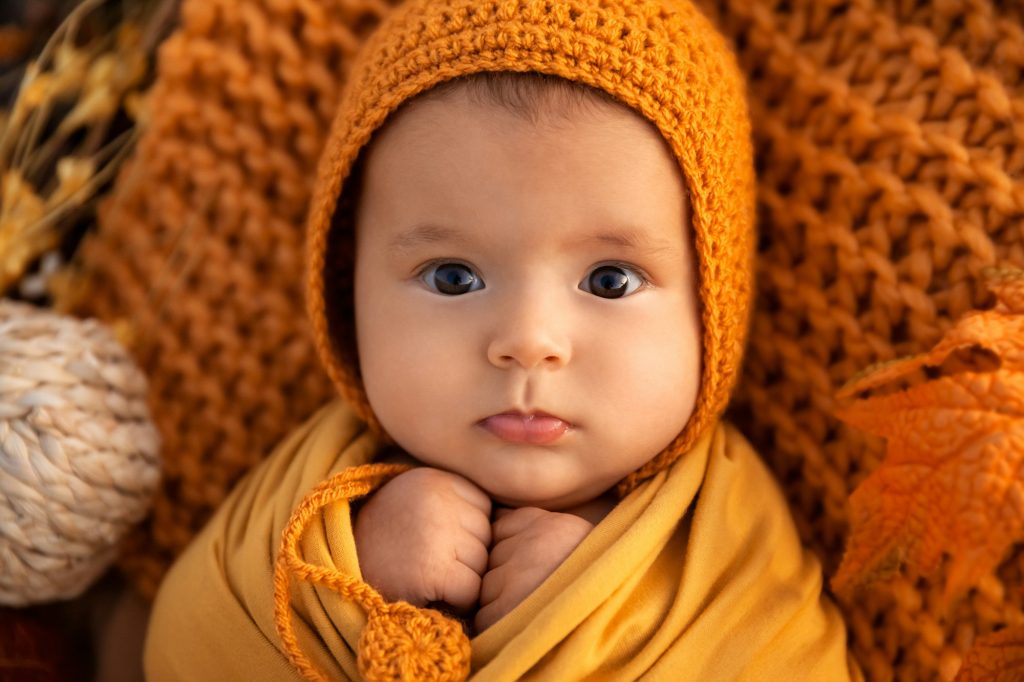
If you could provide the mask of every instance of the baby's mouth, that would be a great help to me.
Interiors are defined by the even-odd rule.
[[[477,423],[499,439],[511,443],[526,443],[540,445],[552,444],[559,439],[571,428],[571,424],[558,417],[539,411],[525,414],[517,411],[509,411],[488,417]]]

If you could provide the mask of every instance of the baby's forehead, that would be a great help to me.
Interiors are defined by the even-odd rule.
[[[388,233],[386,239],[402,248],[446,241],[468,243],[474,241],[473,225],[484,225],[502,235],[516,235],[539,225],[545,243],[599,245],[609,248],[650,252],[671,245],[677,251],[690,243],[688,189],[677,158],[655,125],[621,103],[597,102],[588,108],[548,105],[531,116],[504,104],[473,98],[466,89],[421,99],[392,113],[364,151],[358,202],[365,220],[357,219],[357,232],[364,231],[363,223]]]
[[[484,88],[477,82],[465,83],[445,83],[430,89],[403,103],[386,117],[383,123],[372,135],[364,154],[380,146],[386,146],[390,138],[399,137],[405,142],[434,138],[440,129],[456,121],[462,124],[470,123],[483,127],[493,136],[512,135],[527,131],[535,134],[526,138],[524,143],[545,144],[545,136],[570,134],[600,126],[607,137],[618,137],[631,132],[643,131],[649,138],[658,140],[668,155],[675,157],[669,144],[656,125],[636,110],[603,91],[573,83],[569,93],[556,88],[547,87],[531,89],[514,95]],[[577,141],[601,145],[601,140]],[[512,83],[522,84],[517,78]]]
[[[674,183],[686,201],[689,189],[676,154],[656,126],[626,107],[602,105],[601,111],[553,114],[528,119],[488,103],[481,104],[447,96],[416,103],[414,107],[394,112],[374,134],[359,159],[358,170],[365,173],[398,177],[411,171],[419,171],[441,179],[455,177],[457,170],[467,168],[479,171],[508,162],[519,162],[541,174],[552,166],[566,174],[587,178],[620,178],[627,181],[633,176],[647,175],[649,179]],[[489,178],[487,173],[476,173],[470,180]],[[391,187],[396,183],[380,183]]]

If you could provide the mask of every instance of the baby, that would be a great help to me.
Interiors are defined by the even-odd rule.
[[[473,679],[859,679],[837,610],[821,593],[821,567],[800,543],[778,486],[741,434],[720,419],[739,368],[751,298],[754,196],[751,144],[741,77],[723,40],[686,0],[408,0],[387,17],[355,62],[320,165],[308,222],[309,312],[320,357],[345,400],[320,411],[242,482],[171,570],[158,596],[147,641],[146,667],[149,680],[294,678]],[[472,642],[447,620],[428,605],[467,616]]]
[[[398,476],[373,495],[356,517],[355,534],[363,577],[387,597],[421,605],[437,600],[466,611],[480,602],[475,625],[482,630],[509,611],[552,572],[614,504],[613,487],[672,443],[693,412],[701,373],[701,331],[685,187],[675,158],[654,126],[624,106],[567,83],[505,73],[420,98],[393,118],[370,147],[356,221],[355,310],[360,370],[370,404],[389,436],[426,466]],[[531,115],[487,100],[504,89],[525,99]],[[492,500],[498,518],[491,527]]]

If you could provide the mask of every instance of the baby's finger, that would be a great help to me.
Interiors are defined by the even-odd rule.
[[[482,579],[480,588],[479,597],[481,608],[485,608],[497,600],[506,586],[507,572],[505,565],[497,568],[488,570]]]
[[[439,601],[443,601],[449,604],[454,608],[464,612],[470,610],[477,602],[479,598],[482,580],[480,575],[470,567],[458,561],[453,561],[450,565],[446,574]]]
[[[482,632],[498,621],[509,612],[508,606],[499,599],[478,610],[474,620],[474,627],[477,633]]]
[[[487,566],[487,570],[493,570],[506,564],[509,559],[514,556],[516,548],[518,544],[515,537],[510,537],[498,542],[491,548],[488,559]]]
[[[487,571],[489,554],[488,556],[487,544],[481,543],[477,538],[467,535],[460,538],[456,548],[456,559],[479,575],[481,576]]]
[[[460,509],[459,522],[462,528],[474,537],[486,547],[490,546],[492,538],[492,530],[489,515],[482,512],[475,507],[466,507]]]
[[[504,539],[515,535],[519,533],[542,516],[551,513],[535,507],[522,507],[500,516],[492,525],[492,541],[496,544]]]

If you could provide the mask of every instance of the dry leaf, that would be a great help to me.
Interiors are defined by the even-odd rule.
[[[944,592],[947,605],[998,564],[1009,546],[1024,536],[1024,270],[987,270],[985,277],[998,302],[993,309],[965,314],[931,352],[871,367],[842,388],[836,396],[840,401],[906,378],[925,368],[940,368],[940,376],[890,394],[859,399],[836,410],[836,416],[853,426],[888,439],[885,461],[850,495],[851,530],[844,558],[832,582],[835,590],[848,596],[853,589],[890,575],[904,565],[914,574],[927,575],[936,570],[945,552],[951,559]]]
[[[1018,682],[1024,678],[1024,625],[997,631],[978,638],[965,656],[959,672],[954,682]]]

